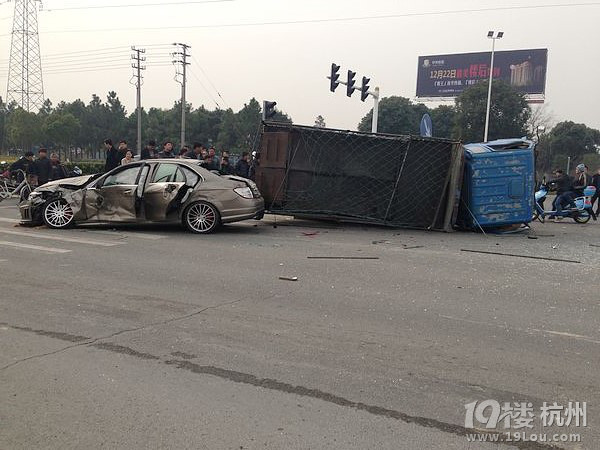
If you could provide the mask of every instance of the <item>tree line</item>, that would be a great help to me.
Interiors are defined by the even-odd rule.
[[[88,104],[80,100],[58,103],[55,107],[48,99],[38,113],[27,112],[13,104],[5,104],[0,97],[0,150],[15,149],[30,149],[41,145],[56,151],[78,148],[91,157],[101,157],[100,146],[104,139],[125,139],[134,149],[137,135],[137,116],[135,112],[128,114],[116,93],[111,90],[105,100],[94,94]],[[537,156],[538,171],[546,172],[555,167],[565,168],[569,157],[573,164],[583,162],[594,168],[600,165],[600,131],[571,121],[564,121],[553,125],[551,117],[540,107],[533,111],[523,95],[502,81],[495,81],[493,88],[489,139],[527,136],[538,141]],[[418,134],[421,117],[427,112],[432,118],[435,137],[458,139],[465,143],[482,141],[487,100],[487,83],[480,83],[466,90],[456,98],[454,105],[441,105],[433,109],[404,97],[394,96],[382,99],[379,106],[379,132],[394,134]],[[253,97],[237,113],[231,109],[210,110],[202,106],[195,108],[187,104],[186,133],[189,139],[236,153],[248,150],[254,146],[261,119],[261,104]],[[142,126],[144,143],[151,139],[159,143],[169,139],[179,147],[181,104],[177,101],[170,109],[152,108],[142,110]],[[358,131],[371,131],[372,109],[358,124]],[[286,114],[278,111],[275,120],[291,122],[291,118]],[[314,126],[325,127],[325,119],[318,115]]]
[[[566,168],[569,156],[573,167],[580,162],[586,163],[593,170],[600,166],[600,131],[571,121],[564,121],[554,125],[553,120],[543,107],[532,110],[524,95],[502,81],[494,81],[490,117],[489,139],[513,138],[528,137],[537,142],[537,170],[546,173],[557,167]],[[487,103],[488,83],[480,83],[467,89],[455,99],[454,105],[442,105],[435,108],[428,108],[425,104],[415,103],[404,97],[390,97],[382,99],[379,105],[379,118],[378,131],[382,133],[419,135],[421,118],[426,112],[432,117],[434,137],[457,139],[467,143],[483,141]],[[369,132],[371,128],[372,110],[361,121],[358,126],[359,131]]]
[[[100,149],[103,140],[110,138],[116,140],[125,139],[133,149],[137,139],[137,113],[128,113],[115,92],[111,90],[104,101],[94,94],[88,104],[79,99],[72,102],[61,102],[54,106],[48,99],[38,113],[25,111],[14,104],[6,104],[0,99],[0,149],[30,149],[40,145],[56,151],[77,148],[94,152]],[[186,104],[186,134],[191,140],[187,143],[200,142],[234,152],[248,151],[254,143],[261,119],[261,105],[253,98],[235,113],[232,109],[207,110],[204,106],[193,108],[190,104]],[[142,110],[142,131],[143,141],[154,140],[159,143],[169,140],[180,146],[181,102],[176,102],[170,109],[152,108]],[[291,118],[285,113],[278,111],[275,120],[291,122]]]

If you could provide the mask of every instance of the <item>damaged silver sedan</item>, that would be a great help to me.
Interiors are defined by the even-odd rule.
[[[22,224],[41,225],[56,229],[66,228],[79,223],[107,222],[112,223],[147,223],[154,222],[181,223],[190,231],[196,233],[209,233],[215,231],[221,224],[250,219],[261,219],[264,214],[264,201],[256,185],[250,180],[229,175],[222,176],[203,168],[198,161],[166,159],[142,161],[118,167],[105,174],[85,176],[54,181],[39,187],[32,192],[27,200],[20,204]]]

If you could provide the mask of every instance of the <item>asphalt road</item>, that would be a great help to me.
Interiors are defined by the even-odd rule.
[[[536,226],[531,234],[501,236],[464,233],[443,234],[281,219],[275,229],[272,218],[231,225],[211,236],[194,236],[177,227],[129,227],[91,226],[62,231],[17,227],[15,202],[0,203],[0,449],[162,448],[177,449],[473,449],[552,448],[549,444],[467,443],[464,405],[476,401],[550,403],[587,402],[587,428],[567,429],[582,435],[581,444],[557,443],[557,448],[600,449],[600,313],[600,246],[600,224],[578,225],[570,221]],[[577,261],[568,262],[462,251],[471,250]],[[537,418],[532,433],[545,431]],[[322,256],[364,259],[315,259]],[[298,277],[297,281],[282,280],[278,277]]]

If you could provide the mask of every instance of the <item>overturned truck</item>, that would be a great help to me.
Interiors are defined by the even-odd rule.
[[[395,227],[447,231],[451,231],[456,221],[463,168],[463,149],[459,142],[443,139],[355,132],[268,122],[263,124],[260,143],[260,165],[256,173],[256,182],[265,199],[267,209],[272,213],[305,217],[384,225]]]

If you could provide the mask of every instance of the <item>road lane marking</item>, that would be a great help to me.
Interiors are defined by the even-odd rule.
[[[136,238],[150,240],[156,240],[165,239],[168,237],[163,235],[150,234],[142,232],[132,232],[120,230],[113,231],[92,229],[94,228],[92,227],[81,228],[81,231],[97,234],[107,235],[119,237],[123,238]]]
[[[18,231],[6,230],[0,228],[0,233],[8,234],[12,235],[21,236],[44,239],[61,241],[66,242],[83,244],[100,246],[105,247],[110,247],[125,244],[122,242],[112,242],[91,240],[78,238],[58,236],[52,235],[48,233],[44,233],[22,232]]]
[[[16,223],[20,223],[20,220],[18,219],[13,219],[0,217],[0,222]]]
[[[1,245],[32,250],[51,253],[68,253],[72,250],[58,248],[46,247],[20,243],[5,241],[0,241],[0,245]]]

